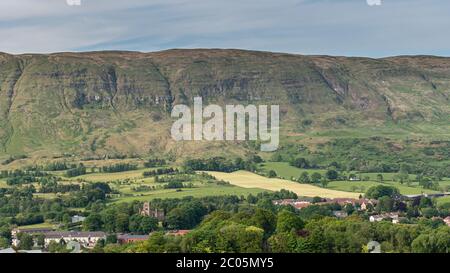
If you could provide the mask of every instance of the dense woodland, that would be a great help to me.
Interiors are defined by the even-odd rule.
[[[374,240],[380,242],[385,252],[449,253],[450,249],[450,228],[444,225],[443,221],[437,221],[425,218],[413,225],[395,225],[389,222],[370,223],[365,219],[366,215],[357,212],[343,221],[330,216],[337,205],[323,206],[312,206],[298,212],[291,207],[274,207],[270,201],[274,196],[267,195],[249,197],[244,200],[237,198],[219,198],[200,200],[192,200],[174,208],[169,215],[167,224],[172,228],[189,228],[196,227],[187,235],[182,237],[167,235],[161,231],[152,233],[148,241],[126,245],[108,244],[95,248],[93,252],[162,252],[215,253],[281,252],[304,253],[352,253],[367,252],[367,242]],[[174,206],[173,201],[164,201],[165,206]],[[279,193],[277,197],[288,197],[289,193]],[[213,209],[207,207],[215,205]],[[211,204],[208,200],[214,200]]]

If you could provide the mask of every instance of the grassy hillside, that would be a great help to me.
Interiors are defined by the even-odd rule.
[[[211,153],[240,155],[253,148],[244,144],[239,147],[230,143],[204,143],[200,145],[189,143],[174,143],[169,136],[171,121],[169,111],[175,103],[192,103],[193,96],[203,96],[205,103],[279,104],[282,112],[282,147],[294,143],[302,143],[314,150],[336,138],[351,139],[366,139],[376,136],[385,136],[394,146],[403,147],[406,156],[419,154],[424,145],[439,148],[448,147],[448,142],[436,144],[432,141],[448,141],[450,134],[450,107],[448,102],[450,93],[450,59],[424,56],[380,59],[296,55],[234,50],[172,50],[155,53],[115,52],[66,53],[44,55],[15,55],[0,54],[0,154],[5,158],[11,155],[26,155],[30,157],[56,157],[73,155],[81,157],[164,153],[173,156],[201,155]],[[448,154],[438,153],[428,157],[448,165]]]

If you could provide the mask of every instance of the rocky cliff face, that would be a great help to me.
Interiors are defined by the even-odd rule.
[[[0,148],[2,154],[20,154],[24,153],[51,154],[66,152],[81,154],[93,154],[110,152],[137,153],[195,151],[190,145],[172,143],[169,139],[170,120],[169,116],[172,105],[179,103],[191,104],[193,96],[202,96],[207,103],[279,104],[282,112],[282,133],[287,136],[312,130],[318,131],[336,128],[356,128],[368,126],[384,126],[388,124],[449,122],[450,118],[450,59],[424,56],[378,59],[319,56],[306,56],[234,50],[171,50],[153,53],[120,52],[64,53],[45,55],[17,55],[0,54]]]

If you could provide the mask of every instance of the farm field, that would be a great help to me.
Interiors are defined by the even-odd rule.
[[[117,180],[132,179],[136,179],[143,178],[143,173],[146,171],[154,170],[156,168],[144,168],[146,169],[141,169],[130,171],[121,172],[113,173],[89,173],[84,175],[71,178],[71,180],[84,180],[90,182],[107,182]]]
[[[111,188],[117,192],[116,197],[114,196],[110,199],[110,203],[140,201],[149,201],[153,199],[180,198],[189,196],[198,197],[232,195],[241,196],[255,195],[269,190],[258,188],[249,188],[239,187],[231,184],[225,185],[219,184],[218,181],[212,181],[199,175],[193,175],[191,179],[184,183],[192,186],[179,189],[163,189],[167,183],[161,183],[155,182],[155,177],[144,177],[143,172],[157,169],[155,168],[145,168],[131,171],[112,173],[91,173],[71,178],[64,177],[65,172],[50,172],[61,178],[59,184],[76,184],[100,182],[108,183]],[[48,200],[69,194],[42,193],[33,193],[34,197]],[[0,188],[10,188],[4,180],[0,180]],[[31,183],[37,189],[41,188],[38,183]],[[143,190],[135,190],[140,187],[148,187]]]
[[[379,185],[391,185],[397,187],[401,194],[409,195],[410,194],[433,193],[437,193],[437,191],[422,188],[418,184],[413,182],[410,186],[394,181],[395,173],[380,173],[383,175],[384,183],[376,182],[378,173],[357,173],[358,176],[369,177],[370,180],[366,181],[333,181],[329,183],[328,188],[335,190],[353,192],[364,192],[371,187]],[[260,165],[261,169],[265,172],[273,169],[277,174],[277,175],[286,179],[295,178],[299,177],[301,173],[306,171],[310,175],[315,172],[317,172],[323,175],[326,173],[326,170],[320,169],[302,169],[291,166],[285,162],[268,162]],[[441,186],[445,187],[450,185],[450,180],[444,180],[439,182]],[[414,175],[409,175],[410,179],[414,179]]]
[[[180,191],[173,189],[167,189],[159,190],[143,193],[142,195],[118,197],[119,198],[113,198],[111,202],[116,203],[138,201],[149,201],[153,199],[182,198],[188,196],[197,197],[216,196],[231,195],[242,196],[247,196],[251,194],[255,195],[262,192],[269,191],[264,189],[256,188],[248,188],[233,186],[234,185],[224,186],[212,185],[208,186],[193,188],[185,188]]]
[[[364,192],[373,186],[384,185],[390,185],[395,187],[399,189],[400,193],[406,195],[426,193],[437,193],[437,191],[430,190],[417,187],[411,187],[394,182],[385,182],[383,183],[371,181],[333,181],[329,183],[328,188],[337,190],[348,191],[352,192],[357,191]]]
[[[265,172],[269,172],[270,170],[274,170],[277,174],[279,177],[283,177],[285,179],[289,179],[292,177],[296,178],[300,176],[301,173],[306,171],[310,175],[315,172],[319,173],[323,176],[326,172],[326,170],[318,169],[302,169],[295,167],[291,166],[289,163],[285,162],[265,162],[267,163],[262,163],[258,166]]]
[[[192,184],[193,188],[184,188],[179,190],[173,189],[163,189],[164,183],[156,183],[154,177],[143,178],[143,172],[153,170],[156,168],[147,168],[130,171],[114,173],[92,173],[72,178],[65,182],[78,183],[75,181],[100,182],[107,182],[111,188],[120,192],[121,197],[113,197],[111,200],[112,203],[139,201],[149,201],[153,199],[180,198],[190,196],[197,197],[229,195],[246,196],[250,194],[254,195],[267,190],[255,188],[254,189],[244,188],[232,185],[219,185],[214,182],[209,182],[200,176],[195,176],[190,180],[186,182]],[[135,191],[134,188],[143,186],[154,188],[150,190]],[[44,196],[41,197],[51,198],[51,196]]]
[[[290,177],[298,177],[304,170],[310,174],[317,172],[323,175],[327,172],[323,169],[302,169],[291,166],[285,162],[268,162],[258,165],[263,172],[274,170],[280,178],[270,179],[250,172],[240,171],[233,173],[207,172],[220,180],[228,181],[231,185],[223,185],[209,181],[199,175],[193,176],[191,180],[185,182],[191,185],[180,190],[172,189],[164,189],[164,183],[156,183],[154,177],[144,177],[143,172],[153,170],[157,168],[146,168],[130,171],[111,173],[91,173],[67,179],[64,172],[52,172],[52,174],[61,177],[60,184],[106,182],[117,194],[110,199],[112,203],[150,200],[160,198],[182,198],[188,196],[198,197],[228,195],[246,196],[250,194],[256,194],[266,191],[277,191],[283,189],[292,191],[301,196],[313,197],[318,196],[330,198],[342,197],[357,198],[371,187],[379,185],[391,185],[397,187],[402,194],[436,193],[436,191],[423,189],[414,181],[410,185],[402,184],[393,180],[395,174],[389,173],[383,173],[384,182],[377,182],[377,173],[360,173],[356,174],[371,179],[367,181],[331,181],[326,188],[314,185],[304,184],[290,181]],[[52,193],[35,193],[35,197],[46,199],[53,199],[60,195]],[[450,180],[439,181],[441,187],[450,186]],[[0,188],[9,188],[4,179],[0,180]],[[36,183],[32,183],[37,188],[41,187]],[[443,198],[441,202],[447,202]]]
[[[361,177],[368,177],[370,180],[377,181],[377,177],[379,173],[357,173],[358,176],[361,175]],[[395,175],[396,177],[397,173],[381,173],[384,181],[391,181],[395,180]],[[416,175],[409,174],[408,176],[410,180],[414,180],[415,176]]]
[[[274,191],[278,191],[282,189],[289,190],[300,196],[313,197],[318,196],[326,198],[358,198],[361,193],[355,193],[322,188],[307,184],[302,184],[283,179],[273,178],[273,179],[264,177],[247,171],[238,171],[233,173],[211,172],[206,172],[209,174],[217,178],[217,179],[226,181],[234,185],[245,188],[259,188]]]

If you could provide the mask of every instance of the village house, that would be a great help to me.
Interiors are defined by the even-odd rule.
[[[80,243],[80,245],[87,248],[91,248],[95,246],[100,239],[106,239],[106,234],[103,232],[86,232],[64,231],[53,231],[44,234],[45,247],[48,247],[51,242],[53,241],[58,243],[62,241],[62,240],[67,243],[73,241]]]
[[[364,211],[369,209],[369,207],[373,207],[377,204],[376,200],[365,199],[363,198],[359,199],[345,198],[337,198],[333,199],[326,199],[326,201],[314,204],[316,205],[338,204],[343,207],[350,204],[358,208],[358,210]],[[300,209],[305,208],[311,205],[315,205],[312,203],[307,201],[294,199],[284,199],[282,200],[276,200],[272,201],[273,204],[278,206],[285,205],[285,206],[289,205],[295,207],[296,209]]]
[[[295,199],[284,199],[282,200],[275,200],[272,202],[274,205],[283,206],[287,206],[289,205],[294,207],[295,208],[301,210],[299,209],[305,208],[311,205],[312,203],[307,201],[303,201]]]
[[[119,234],[117,237],[117,242],[120,244],[125,244],[137,242],[142,241],[146,241],[149,237],[149,235],[139,235],[123,234]]]
[[[348,213],[344,211],[333,211],[333,215],[338,218],[344,218],[348,217]]]
[[[71,222],[74,224],[76,223],[80,223],[84,221],[87,218],[82,216],[76,215],[71,218]]]
[[[65,231],[54,231],[54,229],[43,228],[23,229],[17,228],[12,230],[11,234],[12,236],[12,245],[17,247],[20,243],[18,236],[19,233],[23,233],[28,234],[32,236],[36,236],[41,234],[44,235],[44,247],[48,247],[51,241],[54,241],[58,243],[62,240],[67,243],[71,241],[75,241],[80,243],[84,247],[94,247],[98,240],[102,239],[106,239],[106,234],[103,232],[87,232]]]
[[[14,228],[13,230],[12,228],[11,234],[12,238],[17,238],[17,236],[19,233],[23,233],[31,235],[43,234],[49,232],[54,231],[54,229],[52,228],[25,228],[27,229],[19,228]]]
[[[27,234],[33,236],[39,235],[40,234],[44,234],[55,230],[51,228],[25,228],[27,229],[19,228],[15,228],[11,230],[12,245],[17,247],[18,246],[20,242],[18,239],[18,234]]]
[[[364,210],[362,211],[368,210],[371,206],[373,209],[378,202],[377,200],[361,199],[359,201],[360,206],[360,210]]]
[[[326,202],[318,203],[319,204],[334,204],[336,203],[342,206],[348,205],[350,204],[354,206],[354,207],[358,207],[359,210],[363,211],[367,210],[370,206],[374,207],[377,203],[377,201],[375,200],[366,199],[362,198],[360,199],[344,198],[337,198],[333,199],[329,199],[328,198]]]
[[[392,212],[393,213],[388,213],[377,215],[373,215],[369,217],[369,221],[372,222],[380,222],[384,220],[390,219],[392,223],[396,224],[400,223],[401,219],[402,219],[399,215],[398,213]]]
[[[373,215],[369,217],[369,221],[372,222],[380,222],[384,220],[386,218],[382,215]]]

